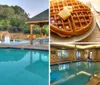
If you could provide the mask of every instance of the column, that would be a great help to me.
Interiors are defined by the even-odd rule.
[[[32,46],[33,42],[33,26],[35,25],[31,24],[30,25],[30,43]]]
[[[42,37],[42,26],[40,26],[40,37]]]

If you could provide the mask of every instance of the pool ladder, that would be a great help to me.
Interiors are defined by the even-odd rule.
[[[91,79],[91,78],[95,77],[96,76],[94,75],[99,73],[100,75],[100,70],[97,70],[97,71],[93,73],[90,77],[90,81]]]

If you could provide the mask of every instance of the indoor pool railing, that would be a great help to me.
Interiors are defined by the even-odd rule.
[[[96,76],[99,75],[100,75],[100,70],[98,70],[91,75],[90,80],[95,77],[96,78],[100,79],[100,77]]]
[[[100,70],[98,70],[92,74],[89,79],[88,83],[85,85],[100,85]]]

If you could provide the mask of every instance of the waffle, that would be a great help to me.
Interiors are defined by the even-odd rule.
[[[86,32],[90,29],[93,22],[93,14],[88,6],[87,6],[81,2],[76,0],[54,0],[56,1],[51,1],[50,4],[50,26],[51,34],[52,32],[57,34],[62,37],[70,37],[74,35],[80,35]],[[72,8],[71,16],[70,16],[65,20],[64,20],[58,15],[60,11],[61,12],[64,8],[64,7],[68,7],[66,6],[71,6]]]

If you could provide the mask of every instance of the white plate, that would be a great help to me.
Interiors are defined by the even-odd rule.
[[[68,37],[64,38],[63,38],[55,34],[50,33],[52,34],[51,35],[50,39],[51,37],[51,42],[75,42],[80,41],[87,37],[92,33],[95,28],[96,24],[96,19],[94,14],[93,23],[90,29],[85,33],[81,35],[70,37],[72,38],[66,38]]]
[[[98,12],[100,12],[100,0],[90,0],[91,3],[94,9]]]

